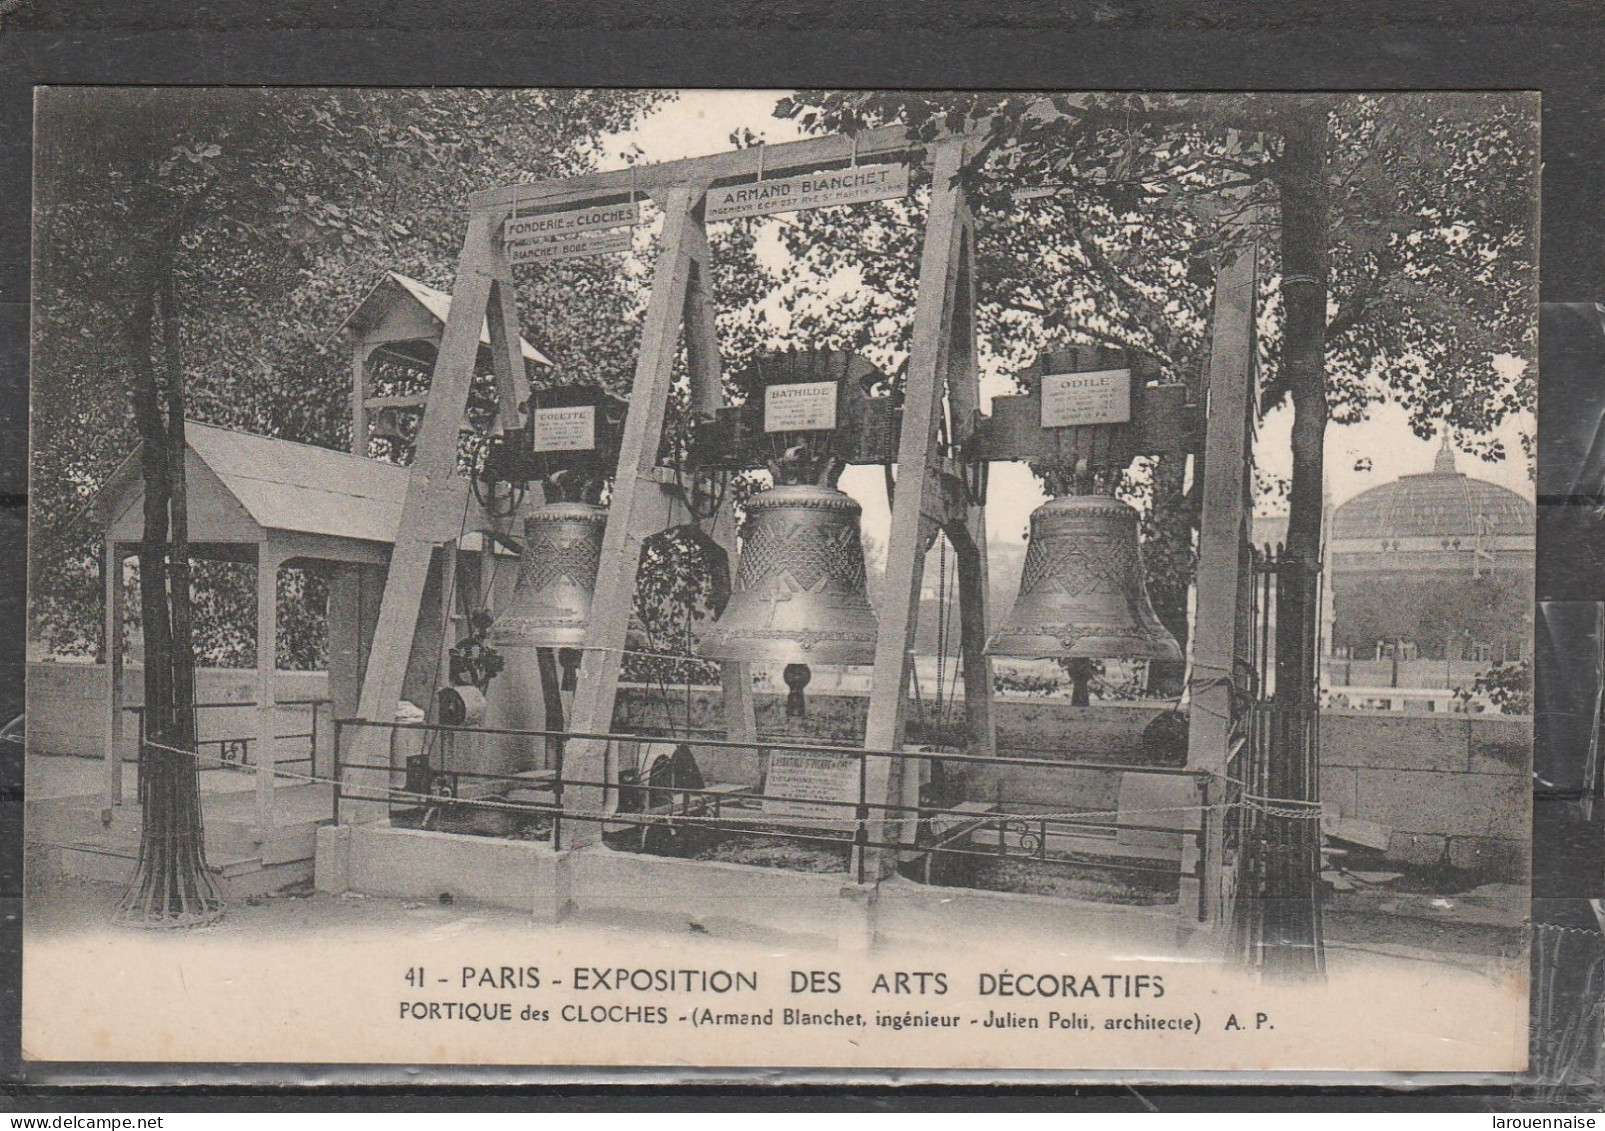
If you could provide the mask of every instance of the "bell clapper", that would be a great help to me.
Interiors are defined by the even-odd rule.
[[[792,663],[785,666],[783,673],[783,679],[789,689],[787,699],[786,712],[787,718],[802,718],[807,716],[804,690],[811,680],[812,673],[808,664]]]

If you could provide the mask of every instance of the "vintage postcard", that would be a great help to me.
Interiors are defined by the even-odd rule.
[[[59,87],[37,91],[23,1051],[32,1061],[916,1070],[1518,1073],[1527,1068],[1537,325],[1537,96],[1523,93],[1165,94],[726,90]]]

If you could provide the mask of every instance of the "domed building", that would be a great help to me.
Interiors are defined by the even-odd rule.
[[[1533,504],[1512,490],[1459,473],[1446,435],[1430,472],[1405,476],[1361,493],[1332,511],[1327,539],[1328,645],[1332,657],[1357,661],[1467,661],[1479,667],[1526,657],[1531,649],[1536,511]],[[1439,668],[1436,686],[1454,686],[1465,671]]]

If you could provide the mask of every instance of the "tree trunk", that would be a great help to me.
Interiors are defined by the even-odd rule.
[[[1318,883],[1320,836],[1313,803],[1317,796],[1316,703],[1319,675],[1316,651],[1323,497],[1323,446],[1328,414],[1324,349],[1327,318],[1329,194],[1326,169],[1330,107],[1325,99],[1311,99],[1289,113],[1280,165],[1282,298],[1284,307],[1280,376],[1288,390],[1294,415],[1288,535],[1277,576],[1275,678],[1268,788],[1275,809],[1265,816],[1271,856],[1264,898],[1266,965],[1271,972],[1294,977],[1316,974],[1322,969]]]
[[[170,266],[147,272],[125,328],[134,375],[133,403],[141,442],[145,529],[140,547],[141,616],[145,637],[145,708],[139,758],[139,793],[142,810],[140,855],[135,875],[120,904],[120,918],[131,925],[157,927],[199,926],[217,920],[224,908],[206,864],[198,773],[185,466],[184,386]],[[155,324],[160,311],[163,382],[159,377],[155,357]]]

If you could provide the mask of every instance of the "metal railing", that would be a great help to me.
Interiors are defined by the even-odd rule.
[[[196,739],[198,769],[204,771],[254,769],[253,748],[259,741],[259,735],[244,734]],[[332,717],[332,699],[323,697],[276,700],[275,708],[310,708],[308,730],[274,735],[277,741],[306,740],[306,754],[274,758],[275,768],[305,764],[308,776],[316,776],[320,732],[319,715],[328,708]],[[260,705],[254,701],[220,701],[192,704],[192,710],[258,709]],[[146,704],[124,705],[123,711],[136,716],[141,747],[146,741]],[[207,755],[209,748],[216,748],[216,755]],[[196,732],[201,729],[197,718]]]
[[[489,810],[548,824],[554,849],[573,844],[576,825],[600,825],[598,836],[614,848],[688,856],[720,838],[747,837],[795,843],[842,854],[841,867],[861,882],[894,868],[929,883],[934,868],[945,862],[1012,862],[1110,871],[1162,883],[1204,879],[1201,848],[1215,815],[1204,802],[1209,774],[1185,768],[1044,758],[984,756],[943,750],[883,750],[764,737],[755,742],[611,732],[598,733],[335,719],[336,819],[342,803],[369,802],[412,811]],[[1188,803],[1139,812],[1108,810],[1039,811],[1044,807],[959,799],[961,788],[950,783],[986,772],[1134,773],[1192,779]],[[647,745],[745,753],[754,759],[753,784],[721,783],[663,773],[638,777],[626,770],[594,776],[575,776],[564,755],[570,744],[584,740],[603,744],[602,766],[619,766],[621,748]],[[771,757],[779,753],[851,761],[854,786],[829,796],[769,792]],[[479,737],[545,743],[549,767],[502,774],[464,767],[458,740]],[[353,760],[353,731],[384,729],[386,762]],[[404,758],[399,737],[410,732],[424,736],[423,751]],[[1119,844],[1124,833],[1156,842],[1134,848]],[[1183,869],[1186,841],[1194,841],[1193,866]],[[1075,797],[1074,785],[1050,791],[1054,797]],[[949,783],[944,790],[921,780],[928,765],[929,780]]]

